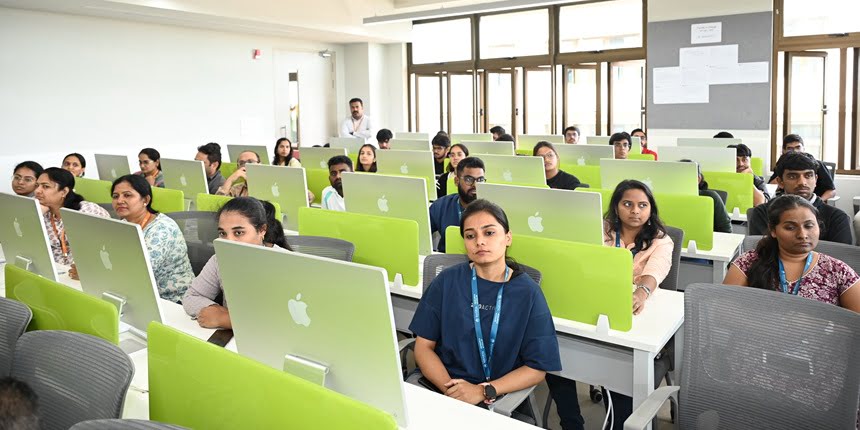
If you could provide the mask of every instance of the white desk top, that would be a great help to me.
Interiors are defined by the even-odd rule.
[[[714,232],[714,241],[712,250],[696,250],[696,252],[691,252],[687,249],[682,249],[681,253],[681,257],[698,258],[716,261],[729,261],[732,259],[742,243],[745,236],[740,234],[716,232]]]
[[[744,212],[744,214],[736,214],[732,213],[728,215],[730,215],[731,221],[734,221],[747,222],[748,220],[747,216]]]

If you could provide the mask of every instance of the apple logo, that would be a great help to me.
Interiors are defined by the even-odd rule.
[[[642,181],[649,189],[649,190],[653,191],[653,183],[651,178],[649,176]]]
[[[104,244],[100,253],[101,260],[102,262],[104,267],[108,270],[112,270],[112,264],[110,260],[110,256],[108,251],[106,251],[106,248]]]
[[[110,171],[111,176],[115,179],[119,176],[117,174],[115,168],[112,168]]]
[[[319,162],[321,168],[326,169],[328,167],[326,161],[322,160],[321,162],[320,160],[320,164]]]
[[[187,182],[186,177],[182,174],[179,179],[180,182],[182,186],[187,186]]]
[[[23,233],[19,222],[16,217],[13,222],[13,226],[16,234],[19,238],[23,238]]]
[[[541,233],[544,229],[542,225],[542,217],[539,216],[539,212],[535,212],[534,216],[530,216],[528,219],[528,224],[530,229],[534,232]]]
[[[274,197],[279,197],[280,193],[279,192],[279,187],[277,183],[274,183],[271,187],[271,192]]]
[[[506,169],[503,173],[503,179],[507,182],[513,182],[513,177],[512,172],[508,169]]]
[[[403,174],[408,174],[409,172],[408,166],[405,162],[400,168],[400,172]]]
[[[311,324],[311,320],[307,313],[307,304],[301,301],[301,293],[297,294],[297,295],[295,300],[291,299],[288,303],[288,309],[291,316],[295,323],[307,327]]]
[[[389,210],[388,202],[384,194],[382,197],[378,199],[377,204],[378,207],[381,212],[388,212]]]
[[[577,164],[580,166],[584,166],[586,165],[586,161],[584,156],[580,156],[577,160]]]

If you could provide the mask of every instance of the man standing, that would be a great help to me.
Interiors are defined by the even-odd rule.
[[[364,139],[366,143],[370,144],[378,148],[372,126],[370,117],[364,114],[363,101],[359,98],[354,98],[349,101],[351,115],[343,121],[340,130],[339,137],[352,137]]]
[[[816,174],[818,178],[815,188],[814,193],[824,200],[828,200],[836,195],[834,182],[829,171],[823,164],[819,162]],[[789,134],[784,137],[782,147],[782,153],[783,155],[789,152],[795,152],[806,153],[803,139],[797,134]],[[769,181],[770,184],[778,183],[776,175],[774,172]]]
[[[445,252],[445,231],[450,226],[459,226],[462,213],[466,206],[477,198],[476,191],[477,183],[485,181],[483,161],[476,157],[466,157],[458,163],[454,180],[458,190],[458,194],[450,194],[438,199],[430,206],[429,210],[431,229],[431,233],[438,232],[441,236],[437,249],[438,252]]]
[[[220,171],[222,161],[222,157],[220,145],[214,142],[210,142],[197,148],[198,152],[194,160],[203,161],[208,184],[208,188],[209,194],[216,194],[219,188],[224,184],[225,180]]]
[[[566,144],[577,144],[581,133],[579,128],[576,126],[569,126],[564,129],[564,136]]]

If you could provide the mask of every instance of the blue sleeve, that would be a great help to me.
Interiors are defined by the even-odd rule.
[[[440,230],[441,220],[441,205],[440,200],[437,200],[429,206],[429,212],[430,224],[431,230],[431,234]],[[444,237],[444,232],[439,232],[442,233]]]
[[[423,294],[409,327],[410,330],[416,335],[432,341],[438,341],[441,335],[441,314],[443,278],[438,276],[431,283],[427,290]]]
[[[533,369],[547,371],[558,371],[562,369],[557,338],[551,314],[543,294],[539,287],[534,287],[532,305],[521,348],[520,354],[523,364]]]

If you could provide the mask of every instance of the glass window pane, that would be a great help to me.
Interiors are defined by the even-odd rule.
[[[860,31],[860,21],[856,17],[856,12],[860,11],[857,0],[820,0],[816,1],[804,0],[784,0],[784,36],[796,36],[856,32]]]
[[[821,159],[821,149],[824,128],[822,110],[824,99],[824,67],[825,61],[823,57],[808,57],[794,56],[791,60],[791,81],[789,82],[790,100],[789,132],[802,135],[806,152],[813,154],[816,158]]]
[[[824,118],[823,145],[821,159],[823,161],[838,163],[839,127],[839,102],[840,96],[839,87],[840,73],[842,66],[840,63],[840,49],[831,49],[825,51],[827,55],[825,66],[825,79],[826,85],[824,85],[825,95],[824,105],[827,105],[827,113]],[[850,105],[850,102],[845,104]]]
[[[526,131],[529,134],[540,134],[547,135],[552,134],[551,120],[552,116],[551,108],[552,106],[552,74],[550,69],[544,69],[542,70],[530,70],[526,71],[526,92],[525,97],[527,118]]]
[[[469,18],[459,19],[420,24],[415,24],[412,29],[412,56],[413,64],[420,64],[471,60],[471,23]]]
[[[512,86],[512,73],[487,73],[487,91],[488,105],[486,108],[490,128],[494,126],[500,126],[510,133],[512,129],[511,119],[512,117],[512,103],[513,99]]]
[[[418,104],[418,132],[426,132],[434,135],[443,128],[440,120],[441,108],[440,87],[440,78],[436,76],[417,76],[417,82]]]
[[[565,127],[574,125],[580,128],[581,132],[581,136],[598,135],[596,123],[597,107],[597,71],[593,68],[578,68],[574,69],[567,69],[565,78],[567,81],[567,120],[564,125]]]
[[[612,1],[568,6],[560,8],[559,20],[560,52],[577,52],[638,47],[642,47],[642,0],[616,0]]]
[[[473,91],[473,82],[472,75],[450,74],[451,96],[451,101],[450,105],[451,113],[451,133],[473,133],[474,106]]]
[[[495,15],[481,16],[479,25],[480,39],[480,55],[482,59],[493,58],[503,58],[533,55],[548,55],[548,38],[549,34],[548,12],[547,8],[537,10]]]
[[[645,61],[636,61],[612,63],[611,67],[612,101],[612,116],[611,133],[623,131],[630,131],[636,128],[641,128],[641,116],[644,84],[643,82]]]

